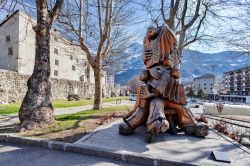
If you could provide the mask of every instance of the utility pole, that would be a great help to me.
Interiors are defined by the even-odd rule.
[[[216,79],[215,74],[215,69],[216,65],[214,64],[212,65],[211,66],[213,72],[214,78],[212,90],[213,96],[214,102],[215,100],[215,77]]]

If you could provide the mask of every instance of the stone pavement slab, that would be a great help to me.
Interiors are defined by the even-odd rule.
[[[91,156],[87,156],[79,154],[73,153],[68,152],[66,153],[62,151],[54,151],[37,147],[33,147],[14,144],[4,143],[0,143],[0,165],[3,166],[120,166],[118,165],[127,166],[132,166],[132,164],[127,163],[110,159],[102,158]]]
[[[184,135],[180,133],[180,134],[176,136],[170,135],[165,133],[158,137],[155,142],[149,144],[144,141],[144,136],[145,128],[141,127],[136,130],[133,135],[127,136],[123,136],[118,134],[118,126],[122,120],[119,120],[108,125],[100,127],[92,133],[84,137],[73,144],[84,146],[106,149],[115,152],[119,153],[141,155],[162,159],[173,161],[198,165],[238,165],[236,166],[250,165],[250,156],[249,151],[245,151],[237,146],[231,142],[211,131],[209,136],[205,138],[198,138]],[[214,161],[211,159],[210,155],[212,151],[218,151],[227,152],[227,153],[231,161],[231,164]]]

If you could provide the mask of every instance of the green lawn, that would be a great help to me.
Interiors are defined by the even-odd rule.
[[[113,107],[106,107],[100,110],[92,110],[84,111],[72,114],[57,115],[56,114],[55,119],[58,123],[57,126],[61,128],[67,129],[69,127],[74,127],[75,123],[76,123],[83,120],[92,119],[108,113],[115,112],[129,111],[129,107],[127,106],[115,106]],[[53,129],[53,126],[52,127]]]
[[[93,104],[93,99],[89,100],[83,100],[77,101],[59,100],[53,100],[52,103],[54,108],[65,108],[81,106],[89,105]],[[20,107],[21,103],[19,102],[15,103],[13,103],[4,105],[0,105],[0,114],[9,114],[18,113],[18,111]],[[103,102],[109,102],[116,101],[118,99],[128,99],[128,97],[127,96],[123,96],[121,97],[107,98],[103,98]]]
[[[21,103],[17,102],[19,103],[13,103],[4,105],[0,105],[0,114],[8,114],[17,113],[20,107]]]
[[[112,107],[107,107],[100,110],[92,110],[84,111],[72,114],[59,115],[55,116],[55,123],[47,127],[42,129],[38,129],[21,133],[21,135],[31,137],[36,137],[48,139],[52,140],[56,140],[68,142],[73,142],[80,138],[86,134],[92,131],[96,128],[104,123],[110,122],[113,120],[111,119],[116,120],[117,118],[121,118],[121,116],[126,114],[128,112],[129,108],[128,106],[116,106]]]

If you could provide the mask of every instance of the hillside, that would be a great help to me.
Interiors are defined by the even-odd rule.
[[[213,73],[211,65],[215,65],[215,69],[214,71],[216,75],[222,75],[224,71],[229,71],[250,65],[250,57],[245,55],[241,55],[240,52],[227,51],[216,53],[204,53],[192,50],[184,50],[183,57],[183,62],[181,66],[182,81],[184,82],[189,81],[193,78],[207,73]],[[137,43],[133,43],[127,53],[128,57],[123,63],[124,69],[115,75],[115,81],[117,84],[126,85],[129,80],[133,77],[139,74],[141,69],[144,67],[141,59],[142,45]]]

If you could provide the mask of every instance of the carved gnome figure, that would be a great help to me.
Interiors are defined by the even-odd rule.
[[[119,133],[123,135],[131,134],[139,126],[145,124],[147,128],[146,141],[151,142],[153,139],[154,135],[165,132],[169,129],[170,125],[166,117],[169,111],[174,110],[177,112],[176,124],[187,134],[204,137],[208,134],[208,128],[206,124],[198,125],[189,109],[185,107],[186,101],[185,93],[183,85],[179,84],[178,79],[180,77],[180,73],[173,63],[176,50],[177,40],[174,34],[166,24],[161,27],[157,28],[152,27],[148,28],[146,35],[144,39],[142,58],[145,66],[145,69],[141,71],[140,77],[141,85],[138,86],[137,91],[137,100],[133,110],[124,118],[124,124],[119,125]]]

